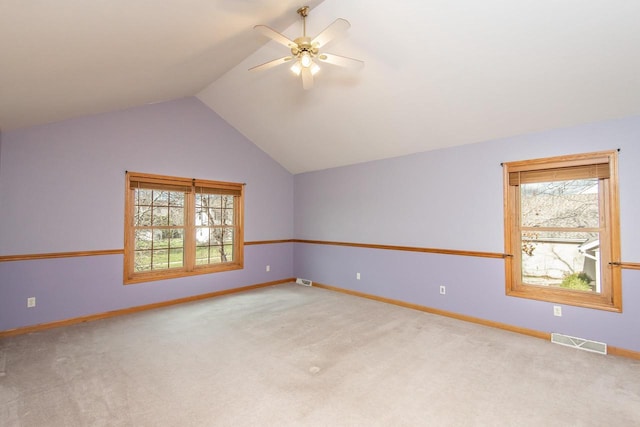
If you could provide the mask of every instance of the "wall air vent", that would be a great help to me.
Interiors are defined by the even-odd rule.
[[[296,282],[297,284],[305,286],[312,286],[312,281],[310,280],[298,278],[297,277]]]
[[[551,333],[551,342],[554,343],[587,351],[607,355],[607,344],[605,343],[573,337],[557,333]]]
[[[6,357],[4,351],[0,351],[0,377],[5,376]]]

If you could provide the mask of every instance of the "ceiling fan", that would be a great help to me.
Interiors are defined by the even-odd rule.
[[[307,5],[296,10],[303,20],[303,35],[292,41],[282,34],[265,25],[256,25],[254,29],[259,30],[262,34],[283,45],[290,49],[290,55],[250,68],[249,71],[265,70],[291,61],[295,61],[291,68],[295,74],[301,76],[304,89],[309,89],[313,87],[313,76],[321,69],[315,60],[322,62],[344,67],[355,68],[362,67],[364,62],[356,59],[319,51],[328,43],[345,32],[351,25],[346,19],[338,18],[313,39],[306,35],[306,20],[309,10]]]

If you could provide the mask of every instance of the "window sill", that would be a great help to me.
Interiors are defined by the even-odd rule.
[[[622,312],[621,304],[617,304],[608,297],[601,295],[596,295],[559,290],[549,289],[541,289],[537,287],[520,286],[518,289],[507,289],[506,295],[509,296],[536,300],[559,304],[570,305],[584,308],[595,309],[619,313]]]
[[[205,266],[199,267],[192,271],[178,270],[166,270],[158,272],[146,273],[140,273],[124,278],[123,284],[128,285],[155,281],[179,278],[205,274],[209,274],[228,271],[243,269],[243,263],[235,263],[231,263],[219,264],[214,267]]]

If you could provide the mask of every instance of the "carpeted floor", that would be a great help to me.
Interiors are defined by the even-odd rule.
[[[555,345],[542,340],[325,290],[289,284],[0,340],[0,362],[4,361],[4,375],[0,374],[0,426],[474,426],[640,426],[640,361],[594,354]]]

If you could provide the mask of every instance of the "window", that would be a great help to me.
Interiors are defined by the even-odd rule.
[[[506,163],[504,164],[505,222],[506,276],[506,291],[508,295],[613,311],[622,311],[621,297],[620,252],[617,165],[617,151],[601,152]]]
[[[126,284],[243,268],[243,185],[239,184],[127,172],[126,177],[125,222],[125,247],[124,280]]]

